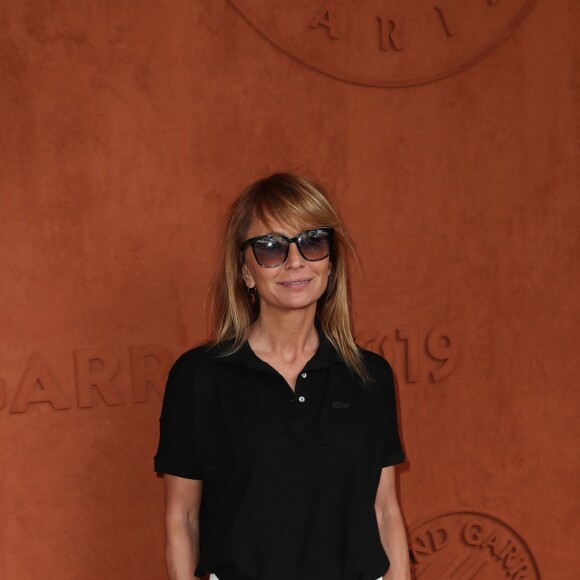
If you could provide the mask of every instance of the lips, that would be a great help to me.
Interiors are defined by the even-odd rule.
[[[299,279],[295,280],[291,280],[283,282],[279,282],[280,285],[289,288],[299,288],[304,286],[309,283],[312,279]]]

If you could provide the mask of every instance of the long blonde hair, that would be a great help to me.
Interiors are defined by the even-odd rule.
[[[353,338],[347,279],[347,256],[353,252],[352,245],[344,228],[324,189],[307,178],[291,173],[275,173],[248,186],[234,202],[230,208],[219,254],[218,264],[210,290],[210,305],[212,332],[211,341],[214,345],[230,342],[229,353],[239,349],[247,338],[252,324],[259,314],[259,302],[252,307],[249,302],[247,290],[242,278],[243,257],[240,249],[254,218],[267,223],[271,218],[300,230],[306,227],[332,227],[334,231],[331,255],[332,270],[327,289],[317,304],[317,314],[324,333],[349,368],[365,382],[370,379],[361,354]]]

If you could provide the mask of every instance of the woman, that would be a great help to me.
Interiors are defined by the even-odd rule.
[[[386,360],[356,346],[352,337],[347,288],[347,254],[351,247],[341,222],[322,189],[301,176],[279,173],[254,183],[233,203],[212,293],[214,333],[211,343],[182,354],[170,371],[160,420],[161,436],[154,468],[164,474],[166,510],[166,562],[170,579],[183,580],[209,573],[220,580],[403,580],[410,578],[407,542],[395,490],[394,464],[404,461],[398,434],[392,372]]]

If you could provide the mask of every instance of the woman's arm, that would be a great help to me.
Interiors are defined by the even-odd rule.
[[[199,510],[203,484],[201,480],[193,480],[165,474],[164,479],[165,505],[165,559],[169,580],[192,580],[197,563],[199,554]]]
[[[383,580],[411,580],[408,544],[403,521],[396,494],[395,475],[395,469],[393,465],[382,469],[381,475],[375,502],[375,510],[382,544],[390,561],[390,567]]]

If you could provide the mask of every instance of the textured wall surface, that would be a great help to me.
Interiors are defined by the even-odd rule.
[[[363,2],[135,1],[5,0],[0,6],[0,538],[0,577],[9,580],[95,580],[158,579],[163,577],[162,481],[152,471],[164,377],[172,358],[206,336],[205,299],[222,214],[237,192],[250,181],[276,169],[302,171],[329,186],[357,246],[361,264],[352,271],[357,338],[389,357],[397,375],[403,437],[409,463],[399,471],[400,493],[420,579],[579,578],[578,400],[580,175],[578,170],[579,12],[577,1],[482,0],[433,2]]]

